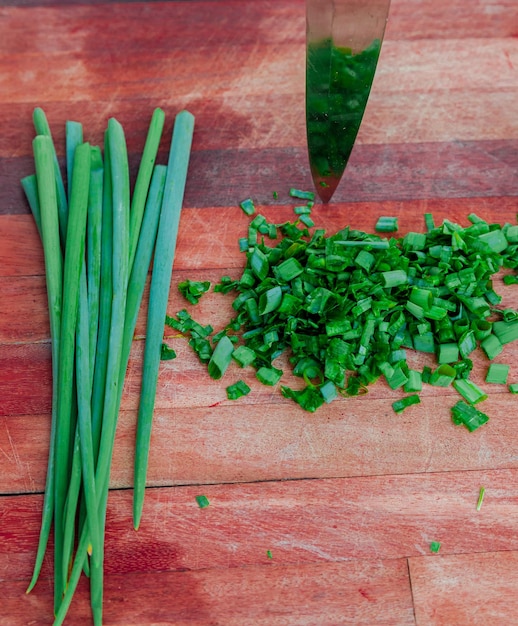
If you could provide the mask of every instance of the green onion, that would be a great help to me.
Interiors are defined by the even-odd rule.
[[[237,362],[240,367],[245,367],[252,364],[256,358],[256,353],[250,348],[246,346],[242,345],[235,348],[232,354],[232,358]]]
[[[240,380],[235,383],[231,385],[226,388],[227,398],[230,400],[235,400],[246,395],[250,393],[251,389],[244,381]]]
[[[175,359],[177,355],[176,354],[175,350],[171,348],[164,343],[162,343],[161,348],[160,360],[171,360]]]
[[[273,386],[277,384],[282,376],[282,370],[273,367],[269,367],[263,366],[258,369],[256,373],[257,378],[263,385]]]
[[[295,188],[291,188],[289,192],[289,195],[294,198],[312,201],[315,199],[315,195],[313,192],[307,191],[303,191]]]
[[[491,334],[481,341],[480,345],[486,354],[489,360],[492,360],[502,352],[503,347],[501,342],[495,334]]]
[[[153,112],[138,172],[132,198],[130,212],[130,241],[129,264],[130,272],[133,265],[145,206],[160,142],[165,119],[164,111],[157,107]]]
[[[434,371],[432,373],[430,377],[429,383],[434,386],[445,387],[449,386],[454,380],[456,376],[456,371],[450,365],[446,364],[442,364]]]
[[[161,213],[156,244],[150,290],[141,394],[138,413],[134,477],[134,494],[133,519],[135,530],[139,527],[142,512],[152,424],[164,323],[165,318],[179,223],[184,193],[195,118],[188,111],[182,111],[176,116],[171,145]]]
[[[451,408],[452,421],[458,425],[464,425],[471,432],[472,432],[487,422],[489,419],[487,415],[478,410],[473,406],[465,403],[464,401],[460,400]]]
[[[398,230],[398,217],[383,216],[378,218],[375,227],[375,231],[380,232],[394,232]]]
[[[510,383],[508,387],[510,392],[514,394],[518,394],[518,383]]]
[[[478,403],[487,399],[487,394],[477,385],[473,382],[467,379],[457,379],[453,381],[453,386],[463,397],[469,404],[473,405]]]
[[[207,292],[210,288],[210,281],[193,281],[188,279],[184,281],[181,281],[178,285],[178,289],[185,299],[186,299],[192,304],[197,304],[202,295]]]
[[[216,380],[222,378],[231,362],[234,349],[234,346],[229,337],[225,335],[221,338],[213,352],[208,364],[208,370],[210,377]]]
[[[489,367],[487,372],[485,381],[488,383],[502,384],[506,384],[510,368],[510,365],[503,364],[491,363]]]
[[[482,506],[485,493],[485,489],[482,485],[482,487],[480,487],[479,494],[477,502],[476,509],[478,511],[480,511]]]
[[[210,503],[208,499],[205,495],[197,495],[195,498],[198,505],[202,509],[207,507],[211,504]]]
[[[448,343],[444,344],[440,344],[438,347],[437,361],[441,364],[450,363],[455,363],[459,358],[459,346],[455,343]]]
[[[407,396],[396,401],[392,403],[393,410],[397,413],[401,413],[403,411],[408,407],[420,403],[420,397],[416,393],[411,395]]]
[[[431,543],[430,541],[430,551],[434,553],[438,553],[440,549],[441,545],[441,543],[436,541],[432,541]]]
[[[33,141],[34,156],[38,189],[39,205],[41,213],[41,231],[44,254],[52,352],[52,370],[53,378],[52,411],[49,454],[48,459],[45,493],[39,540],[33,575],[28,588],[27,593],[35,586],[43,561],[53,518],[56,450],[56,434],[58,391],[57,387],[62,307],[63,262],[60,245],[58,209],[56,187],[54,183],[54,149],[50,137],[38,136]]]
[[[247,199],[243,201],[242,201],[239,205],[245,214],[249,216],[253,215],[256,211],[254,203],[252,199]]]

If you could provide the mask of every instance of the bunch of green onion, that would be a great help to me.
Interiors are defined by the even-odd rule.
[[[96,626],[102,623],[104,540],[110,469],[122,392],[135,326],[152,257],[153,261],[135,456],[135,528],[141,520],[150,436],[168,295],[195,120],[189,112],[183,111],[176,116],[167,166],[156,163],[165,117],[161,109],[154,110],[132,195],[125,133],[117,119],[110,118],[104,137],[104,150],[84,140],[82,124],[71,121],[66,123],[66,179],[64,183],[46,114],[38,107],[33,114],[36,136],[33,141],[35,172],[21,181],[43,243],[52,351],[53,394],[50,444],[40,538],[29,592],[38,580],[52,525],[54,529],[54,599],[55,625],[63,623],[82,571],[89,575],[93,619]]]

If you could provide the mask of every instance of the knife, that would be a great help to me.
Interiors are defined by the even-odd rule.
[[[366,107],[377,65],[388,16],[390,0],[306,0],[306,126],[309,161],[314,184],[321,201],[328,204],[341,179],[350,156]]]

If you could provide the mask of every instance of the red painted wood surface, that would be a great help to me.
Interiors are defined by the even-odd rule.
[[[141,314],[131,357],[116,438],[107,521],[105,623],[123,626],[177,624],[467,626],[478,624],[518,624],[518,451],[516,398],[503,387],[484,383],[485,358],[476,356],[474,380],[489,392],[490,423],[471,434],[451,423],[449,408],[458,398],[451,389],[424,389],[421,404],[395,416],[390,404],[401,395],[380,382],[364,397],[338,401],[312,415],[303,413],[276,390],[254,385],[251,374],[230,370],[252,384],[252,394],[236,403],[227,400],[224,385],[211,381],[182,338],[169,329],[165,335],[179,357],[161,366],[144,519],[137,534],[131,526],[132,460],[145,320]],[[217,280],[224,275],[239,276],[243,261],[236,242],[249,223],[237,204],[251,195],[266,217],[280,222],[293,218],[289,187],[311,188],[304,129],[304,4],[303,0],[154,2],[10,0],[0,6],[0,598],[0,623],[12,626],[51,624],[52,563],[47,557],[39,585],[26,596],[38,536],[49,438],[51,383],[49,335],[42,252],[19,180],[33,171],[31,114],[36,105],[46,110],[61,160],[64,155],[64,121],[82,121],[88,140],[99,144],[109,116],[115,116],[125,127],[133,178],[153,108],[160,105],[166,111],[166,127],[159,157],[165,163],[174,115],[185,106],[197,119],[168,312],[172,314],[185,306],[175,287],[183,278]],[[379,215],[397,215],[401,233],[423,229],[425,212],[465,224],[471,211],[491,222],[515,222],[518,209],[518,4],[513,0],[394,0],[373,90],[353,155],[331,206],[315,209],[315,221],[331,233],[346,225],[371,231]],[[196,318],[221,329],[232,314],[229,298],[210,293],[197,305]],[[82,580],[65,624],[89,624],[88,584]],[[510,344],[501,358],[511,366],[510,379],[518,381],[518,352]],[[518,290],[496,283],[507,306],[518,307]],[[480,486],[487,490],[480,512],[475,509]],[[211,505],[202,511],[194,499],[203,493]],[[441,542],[439,554],[430,553],[430,541]],[[425,359],[411,356],[420,367]]]

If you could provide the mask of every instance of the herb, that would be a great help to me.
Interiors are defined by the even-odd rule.
[[[477,429],[488,421],[488,416],[477,409],[473,406],[469,405],[462,401],[458,401],[451,409],[451,413],[453,422],[458,425],[464,425],[471,432]]]
[[[417,394],[413,394],[405,397],[399,400],[395,401],[392,405],[393,408],[396,413],[400,413],[404,411],[408,407],[412,405],[420,403],[420,399]]]
[[[184,281],[181,281],[178,285],[178,289],[185,299],[186,299],[192,304],[197,304],[202,295],[207,292],[210,288],[210,281],[193,281],[188,279]]]
[[[43,111],[36,108],[33,119],[37,134],[33,142],[36,174],[25,177],[22,184],[42,240],[44,250],[52,347],[53,396],[50,449],[41,529],[33,576],[27,592],[34,587],[39,575],[52,522],[54,526],[54,593],[55,625],[62,624],[83,570],[89,574],[91,605],[95,623],[102,623],[104,539],[110,468],[121,396],[135,327],[155,243],[168,168],[154,164],[163,122],[163,112],[156,110],[152,119],[130,209],[129,165],[124,131],[118,121],[110,118],[105,136],[104,159],[100,148],[83,141],[82,126],[77,122],[67,122],[66,127],[67,194],[61,175],[49,126]],[[177,205],[181,203],[189,150],[182,155],[184,174],[182,182],[182,163],[174,162]],[[171,358],[175,353],[162,342],[164,313],[159,313],[157,355]],[[159,266],[168,259],[155,257],[153,274],[166,271]],[[136,464],[148,453],[139,447]],[[169,239],[167,257],[174,247]],[[186,113],[178,115],[177,120],[191,115]],[[148,383],[149,396],[155,396]]]
[[[436,541],[432,541],[431,543],[430,541],[430,551],[434,553],[438,553],[440,549],[441,545],[441,543]]]
[[[240,380],[235,383],[227,387],[226,391],[227,393],[227,398],[230,400],[235,400],[246,395],[250,393],[251,389],[244,381]]]
[[[195,498],[198,505],[201,509],[208,507],[210,503],[208,499],[205,495],[197,495]]]
[[[479,511],[481,510],[482,505],[485,493],[485,489],[482,485],[482,487],[480,487],[478,501],[477,500],[476,510]]]
[[[394,232],[398,230],[398,217],[393,217],[383,216],[378,218],[375,227],[375,232],[383,232],[387,233]]]
[[[164,343],[162,343],[161,348],[161,354],[160,356],[161,360],[170,360],[175,359],[177,355],[176,354],[175,350],[171,348]]]
[[[506,384],[510,368],[510,366],[506,364],[491,363],[489,367],[487,372],[485,381],[488,383],[502,384]]]

